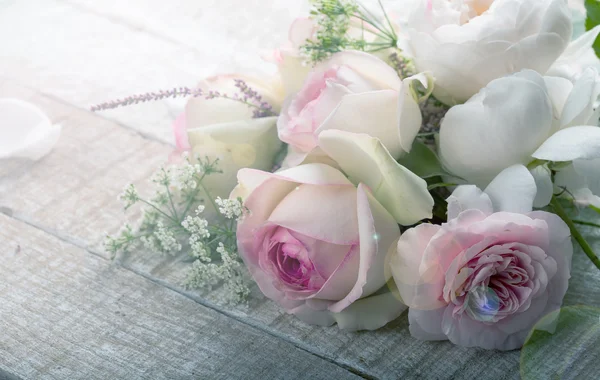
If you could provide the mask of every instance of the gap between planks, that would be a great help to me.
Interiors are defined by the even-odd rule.
[[[198,296],[186,292],[174,285],[162,280],[153,277],[143,272],[130,267],[126,266],[116,260],[112,262],[125,270],[143,278],[157,285],[170,290],[222,315],[234,320],[242,324],[256,329],[268,335],[288,343],[305,352],[328,362],[364,379],[372,380],[378,378],[361,370],[335,360],[335,358],[329,356],[311,349],[309,345],[280,333],[258,322],[254,322],[250,319],[244,319],[214,303],[205,300]],[[83,250],[88,253],[105,261],[111,261],[101,254],[90,249],[85,244],[80,241],[63,236],[52,229],[46,228],[31,221],[17,215],[5,209],[0,209],[0,213],[6,216],[43,232],[58,239],[63,242],[74,246]],[[6,380],[17,380],[18,378],[8,376]],[[0,380],[4,380],[3,375],[0,369]]]

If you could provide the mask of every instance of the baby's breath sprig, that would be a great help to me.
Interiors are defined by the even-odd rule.
[[[127,186],[119,198],[123,201],[126,210],[137,204],[144,205],[142,216],[135,226],[126,224],[117,236],[108,236],[105,242],[105,248],[114,257],[121,252],[130,252],[136,249],[142,249],[171,256],[185,251],[194,260],[184,284],[188,287],[210,289],[219,284],[223,284],[226,303],[240,303],[249,293],[250,279],[238,254],[235,236],[237,221],[244,217],[247,212],[240,199],[213,199],[209,189],[204,182],[208,176],[220,174],[218,160],[197,157],[193,160],[186,154],[184,164],[177,167],[161,168],[152,176],[151,181],[156,187],[154,193],[148,200],[142,197],[134,185]]]
[[[311,62],[316,63],[326,59],[333,54],[345,50],[357,50],[369,52],[374,52],[397,47],[398,37],[380,0],[379,4],[386,20],[380,20],[367,8],[354,0],[311,0],[313,7],[310,14],[317,25],[317,30],[314,37],[306,41],[301,50],[308,57]],[[362,32],[360,37],[350,36],[349,32],[351,27],[356,25],[356,20],[360,23],[359,27]],[[375,37],[373,41],[367,41],[364,33],[369,33]]]

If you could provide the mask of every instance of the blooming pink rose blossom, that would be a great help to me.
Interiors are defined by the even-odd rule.
[[[393,69],[381,59],[366,53],[355,51],[346,51],[334,55],[327,61],[318,66],[309,74],[299,92],[287,98],[283,105],[277,126],[280,139],[290,145],[290,153],[287,160],[287,166],[294,166],[305,160],[310,155],[323,155],[318,149],[318,136],[322,131],[334,129],[356,133],[366,133],[380,140],[394,158],[398,158],[405,152],[409,152],[422,120],[417,97],[411,86],[414,81],[419,81],[427,88],[431,88],[428,75],[422,74],[401,80]]]
[[[391,292],[374,293],[384,286],[389,278],[385,276],[384,261],[389,248],[393,249],[400,234],[398,224],[376,199],[364,184],[354,185],[338,169],[322,164],[305,164],[276,173],[271,173],[250,169],[243,169],[237,174],[240,184],[232,195],[244,197],[249,213],[238,225],[237,235],[240,254],[261,290],[266,296],[277,302],[287,311],[309,324],[331,325],[337,322],[341,329],[377,329],[399,316],[406,307],[396,300]]]
[[[525,167],[519,165],[508,169],[483,192],[474,186],[459,186],[449,199],[448,222],[441,225],[422,224],[405,232],[399,240],[397,254],[390,259],[391,269],[402,299],[409,307],[410,332],[414,337],[425,340],[449,340],[455,344],[468,347],[475,346],[491,349],[510,350],[522,346],[530,330],[539,319],[560,307],[567,288],[573,249],[568,226],[557,216],[547,212],[530,212],[535,194],[535,182]]]

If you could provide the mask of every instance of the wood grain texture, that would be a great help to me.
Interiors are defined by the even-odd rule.
[[[0,214],[1,280],[0,285],[0,367],[9,369],[11,374],[28,379],[163,379],[207,378],[240,379],[256,378],[353,379],[358,377],[340,367],[259,330],[233,320],[176,293],[142,278],[99,257],[8,217]]]

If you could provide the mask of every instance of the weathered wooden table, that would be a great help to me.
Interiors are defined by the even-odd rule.
[[[511,379],[519,377],[519,351],[504,353],[456,347],[447,342],[427,343],[410,338],[405,315],[378,332],[346,333],[335,328],[310,327],[289,316],[255,290],[248,307],[221,307],[218,290],[209,294],[187,291],[181,286],[187,264],[180,258],[165,258],[140,253],[112,263],[102,247],[104,235],[116,232],[123,220],[122,207],[116,197],[130,180],[144,188],[150,174],[165,160],[172,149],[169,125],[182,107],[182,101],[168,101],[97,114],[86,111],[91,104],[138,92],[195,84],[201,76],[247,68],[259,72],[267,72],[256,52],[272,48],[285,40],[291,18],[307,7],[304,1],[276,0],[58,0],[0,0],[0,96],[18,97],[35,103],[65,128],[53,153],[36,163],[18,161],[0,162],[0,379],[177,379],[181,378],[286,379],[404,378]],[[573,277],[565,303],[600,306],[600,274],[580,251],[575,252]]]

